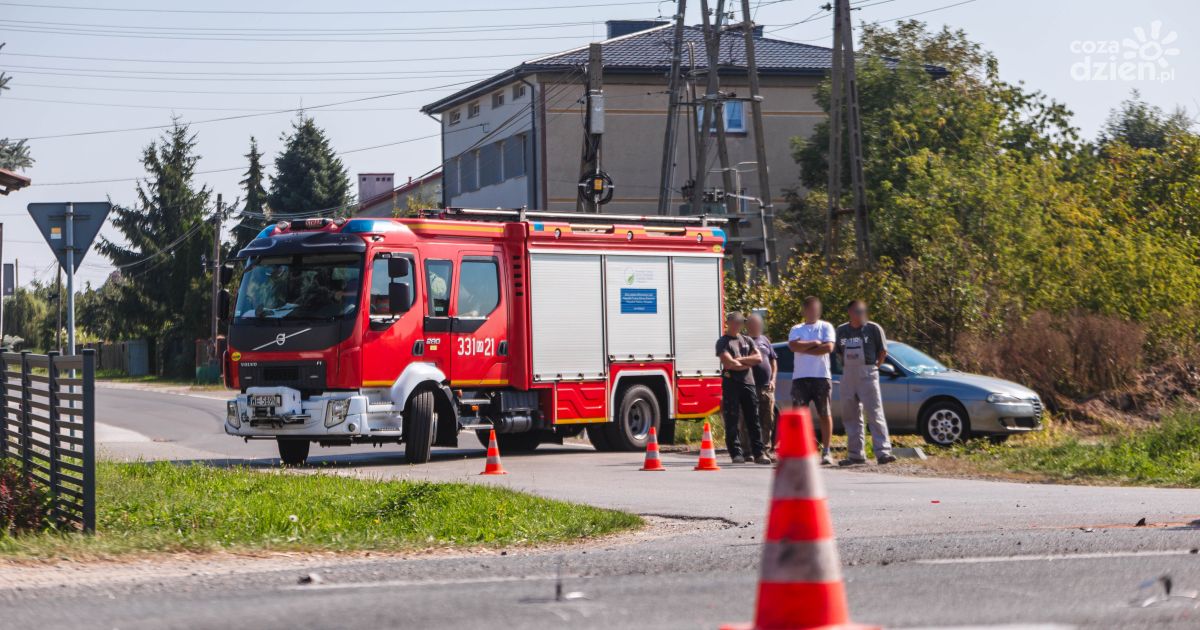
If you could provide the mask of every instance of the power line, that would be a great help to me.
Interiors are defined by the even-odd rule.
[[[306,71],[296,72],[256,72],[202,71],[148,70],[97,68],[87,68],[33,65],[19,65],[5,64],[5,70],[40,71],[92,72],[159,75],[230,76],[266,77],[289,76],[315,77],[314,80],[327,80],[316,75],[329,75],[336,77],[351,75],[368,75],[375,78],[386,78],[390,76],[407,76],[451,72],[497,72],[508,68],[495,69],[491,68],[406,70],[339,71],[313,72]]]
[[[351,81],[399,81],[438,78],[481,77],[505,70],[504,68],[458,71],[439,71],[435,74],[426,74],[418,76],[378,77],[220,77],[213,78],[170,76],[133,76],[118,74],[107,74],[114,71],[80,72],[55,72],[23,70],[22,74],[41,76],[60,76],[67,77],[117,79],[151,81],[185,81],[189,82],[206,81],[251,82],[328,82]]]
[[[11,27],[4,27],[7,32],[95,37],[101,38],[144,39],[182,41],[217,41],[262,42],[329,43],[429,43],[494,42],[496,37],[468,38],[378,39],[292,38],[217,37],[191,36],[160,34],[143,34],[112,31],[90,31],[79,29],[58,29],[27,27]],[[586,34],[574,35],[528,36],[522,36],[521,40],[557,40],[586,38]]]
[[[112,30],[166,32],[177,31],[201,33],[257,33],[261,34],[286,33],[311,34],[336,33],[371,34],[386,34],[457,33],[533,30],[574,26],[594,26],[599,22],[593,21],[495,24],[479,25],[427,26],[404,28],[372,28],[368,27],[342,28],[335,28],[323,26],[312,28],[290,28],[277,26],[265,27],[234,27],[224,26],[214,27],[108,24],[4,19],[0,18],[0,23],[42,28],[72,28],[77,27],[92,30]]]
[[[12,2],[0,2],[0,6],[7,6],[43,9],[102,12],[124,12],[170,14],[266,15],[346,15],[346,10],[318,11],[223,10],[193,9],[172,9],[82,6],[78,5],[54,5]],[[488,13],[518,11],[528,11],[644,5],[657,4],[657,1],[635,1],[579,4],[541,5],[518,7],[501,7],[438,9],[357,11],[354,13],[365,15],[407,15],[430,14]]]
[[[21,57],[97,61],[108,61],[140,63],[197,64],[226,65],[300,65],[341,64],[396,63],[485,59],[518,57],[537,58],[554,52],[539,52],[484,55],[425,57],[412,57],[396,59],[311,60],[294,60],[270,61],[255,59],[224,60],[168,59],[150,59],[99,57],[92,57],[6,52],[5,57]]]
[[[189,105],[183,106],[96,102],[18,97],[4,95],[3,101],[19,101],[84,106],[179,111],[220,111],[243,112],[268,112],[275,111],[275,108],[220,107],[212,107]],[[327,112],[417,111],[421,108],[413,105],[413,107],[377,108],[325,108],[320,111]]]
[[[329,90],[283,91],[276,90],[268,91],[197,90],[156,89],[134,88],[110,88],[98,86],[60,85],[49,84],[28,83],[16,81],[10,85],[16,85],[22,88],[36,88],[115,92],[136,93],[202,94],[226,96],[235,95],[295,95],[302,96],[324,94],[369,94],[376,95],[381,93],[376,90]],[[465,81],[460,83],[450,84],[450,87],[470,84],[474,81]],[[439,88],[428,88],[434,90]]]
[[[904,19],[910,18],[975,2],[976,0],[962,0],[962,1],[900,16],[863,23],[865,25],[875,26]],[[779,38],[785,41],[796,43],[810,43],[829,39],[832,35],[824,35],[816,38],[797,40]],[[864,8],[878,4],[883,4],[891,0],[882,0],[869,5],[861,5],[854,8]],[[782,27],[778,29],[774,29],[768,32],[775,33],[800,23]]]
[[[233,115],[183,123],[188,126],[265,116],[286,113],[294,113],[360,102],[425,91],[424,89],[414,89],[352,99],[308,107],[302,107],[276,110],[269,112],[262,112]],[[87,136],[136,131],[157,130],[173,127],[176,123],[162,125],[156,125],[118,129],[98,130],[29,137],[28,140],[38,140]],[[444,88],[472,83],[465,81],[436,87]]]

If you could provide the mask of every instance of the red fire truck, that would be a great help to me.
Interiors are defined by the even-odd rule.
[[[585,431],[597,450],[644,449],[650,426],[656,426],[669,443],[676,419],[705,417],[719,408],[719,365],[712,348],[721,331],[724,234],[717,219],[673,217],[636,217],[494,210],[444,210],[409,219],[306,219],[270,226],[238,254],[245,267],[231,319],[225,361],[226,384],[240,393],[228,402],[225,433],[247,439],[277,439],[281,459],[288,464],[304,463],[313,444],[404,443],[408,463],[428,462],[432,446],[456,446],[460,430],[475,430],[483,441],[494,427],[502,450],[523,452]]]

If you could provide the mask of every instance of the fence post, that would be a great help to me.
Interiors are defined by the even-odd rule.
[[[7,358],[8,348],[0,347],[0,461],[2,461],[7,457],[8,443],[8,422],[9,410],[7,398]]]
[[[48,390],[47,397],[49,406],[48,421],[50,436],[48,440],[49,450],[50,485],[53,497],[53,511],[57,513],[56,518],[61,517],[59,492],[60,484],[60,468],[61,450],[59,444],[60,427],[59,422],[60,418],[59,411],[58,380],[59,374],[56,361],[59,355],[59,351],[48,351],[47,355],[48,367]]]
[[[31,382],[29,378],[30,368],[28,361],[29,351],[21,351],[21,391],[20,443],[19,452],[21,457],[23,474],[27,479],[32,473],[31,462],[32,458],[31,437]]]
[[[85,533],[94,533],[96,526],[96,480],[97,472],[95,467],[94,406],[95,350],[85,348],[82,352],[83,362],[82,380],[83,408],[83,443],[82,462],[84,471],[83,478],[83,528]]]

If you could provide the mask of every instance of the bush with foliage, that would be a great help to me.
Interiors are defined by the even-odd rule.
[[[9,460],[0,460],[0,536],[13,535],[45,529],[50,525],[50,498],[47,490],[22,473],[19,467]]]

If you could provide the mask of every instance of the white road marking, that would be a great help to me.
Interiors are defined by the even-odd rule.
[[[1094,552],[1067,554],[1024,555],[1012,556],[976,557],[925,559],[913,560],[912,564],[940,565],[961,564],[975,564],[1038,561],[1049,561],[1087,559],[1100,559],[1150,557],[1177,556],[1195,555],[1197,553],[1189,548],[1178,550],[1161,550],[1118,552]]]
[[[131,443],[152,442],[151,438],[138,432],[108,424],[100,422],[95,422],[95,443]]]
[[[494,583],[547,581],[556,579],[556,575],[534,575],[532,576],[502,576],[454,579],[414,580],[390,580],[367,582],[337,583],[325,583],[288,586],[283,590],[334,590],[405,587],[465,585]],[[563,576],[563,579],[578,580],[587,578],[580,576]]]

